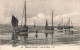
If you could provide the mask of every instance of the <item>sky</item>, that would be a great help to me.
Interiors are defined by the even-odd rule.
[[[63,24],[66,24],[67,23],[69,18],[70,18],[74,26],[80,26],[80,1],[78,0],[26,0],[26,10],[27,14],[26,12],[27,16],[27,25],[33,25],[35,20],[36,25],[45,25],[46,22],[44,21],[48,20],[49,25],[51,25],[51,20],[52,12],[53,10],[53,20],[54,18],[53,22],[54,20],[54,25],[58,25],[61,21],[63,18]],[[23,11],[24,5],[24,0],[0,0],[0,24],[11,24],[12,13],[14,15],[15,15],[18,20],[19,20],[19,24],[21,24]],[[24,23],[23,21],[22,23]]]

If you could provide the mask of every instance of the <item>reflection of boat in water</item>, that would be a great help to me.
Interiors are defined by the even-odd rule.
[[[52,13],[52,26],[48,26],[48,23],[46,19],[46,23],[45,28],[45,33],[46,39],[48,38],[48,34],[51,34],[52,36],[52,45],[53,43],[53,37],[54,31],[53,20],[53,10]],[[46,42],[47,42],[48,41],[46,41]]]

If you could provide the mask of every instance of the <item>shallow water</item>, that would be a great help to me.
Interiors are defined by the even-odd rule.
[[[22,39],[20,36],[16,44],[19,45],[61,45],[72,44],[79,45],[80,43],[80,35],[77,31],[76,34],[70,35],[67,30],[67,33],[66,34],[63,30],[63,32],[54,31],[54,33],[53,34],[49,32],[49,34],[48,32],[46,36],[46,33],[37,33],[37,37],[36,39],[36,35],[35,37],[36,33],[28,33],[28,37],[27,40],[24,40],[23,36]],[[1,34],[0,37],[0,44],[3,45],[12,45],[13,43],[11,39],[12,35],[12,33],[3,33],[5,34]]]

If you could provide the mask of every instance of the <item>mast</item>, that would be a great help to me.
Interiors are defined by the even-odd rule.
[[[25,14],[24,12],[25,16],[25,24],[24,24],[26,27],[26,0],[25,0],[24,7]]]
[[[52,12],[52,28],[53,26],[53,10]]]

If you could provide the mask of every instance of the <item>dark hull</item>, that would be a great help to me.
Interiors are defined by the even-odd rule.
[[[57,29],[62,30],[64,28],[62,26],[58,26]]]
[[[28,27],[26,26],[22,27],[16,27],[13,29],[17,32],[28,32]]]
[[[73,26],[65,26],[64,29],[68,29],[73,28]]]
[[[54,30],[54,27],[45,27],[45,30]]]

